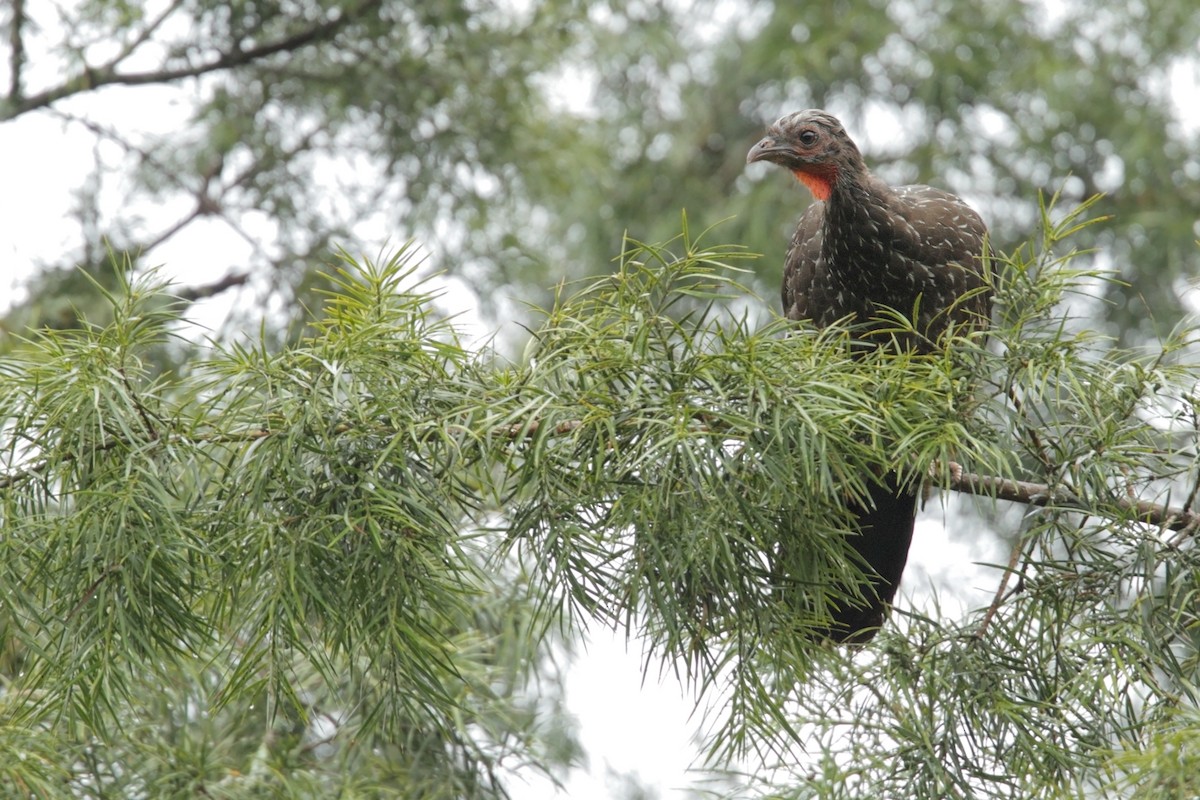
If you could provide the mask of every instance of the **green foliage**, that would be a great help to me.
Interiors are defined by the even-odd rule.
[[[539,703],[525,688],[548,666],[530,659],[522,592],[485,580],[471,527],[473,427],[457,419],[465,389],[479,384],[450,327],[429,316],[428,297],[396,292],[410,272],[400,257],[385,266],[331,276],[334,292],[314,338],[281,353],[230,346],[182,377],[152,377],[141,355],[170,336],[171,314],[146,311],[163,289],[147,277],[113,298],[114,321],[106,327],[37,334],[8,364],[1,407],[10,475],[3,479],[5,630],[11,652],[4,718],[45,730],[65,743],[52,763],[80,784],[165,797],[210,790],[231,798],[266,791],[318,797],[357,786],[406,786],[414,797],[491,796],[499,792],[495,770],[513,754],[538,762]]]
[[[5,690],[0,698],[0,739],[26,757],[0,761],[4,781],[45,797],[75,790],[159,796],[373,796],[390,788],[423,798],[503,795],[505,769],[534,768],[556,776],[578,753],[555,744],[552,643],[594,623],[626,631],[660,667],[680,673],[706,708],[710,764],[748,758],[777,767],[756,777],[771,795],[956,797],[1087,796],[1131,780],[1170,744],[1193,707],[1198,668],[1193,499],[1200,479],[1188,331],[1150,352],[1121,352],[1062,314],[1061,299],[1101,276],[1074,269],[1060,242],[1086,226],[1086,205],[1064,215],[1045,207],[1040,242],[994,262],[999,325],[922,356],[858,351],[846,328],[794,329],[779,321],[754,329],[739,307],[744,249],[706,244],[689,232],[664,245],[629,244],[614,274],[559,294],[520,365],[468,348],[413,283],[417,266],[408,247],[382,265],[344,260],[326,274],[325,303],[311,321],[312,335],[289,347],[223,345],[182,373],[158,373],[145,357],[176,335],[174,308],[152,274],[110,291],[111,323],[35,334],[3,366],[4,473],[0,478]],[[824,648],[804,634],[827,623],[830,592],[860,570],[846,543],[845,501],[864,496],[870,476],[896,470],[904,480],[966,487],[957,470],[1041,486],[1014,544],[1012,568],[993,605],[962,617],[899,613],[869,649]]]
[[[1149,800],[1162,800],[1196,795],[1200,790],[1196,743],[1200,728],[1197,724],[1197,716],[1194,706],[1181,712],[1164,718],[1162,723],[1139,741],[1126,739],[1121,742],[1122,749],[1115,751],[1110,763],[1117,777],[1107,788],[1114,792],[1135,793],[1137,797]]]
[[[802,632],[828,624],[829,587],[855,570],[843,533],[849,529],[844,503],[866,496],[868,476],[896,470],[915,483],[931,464],[961,449],[982,450],[964,425],[964,377],[954,360],[855,353],[846,328],[784,337],[781,323],[752,331],[745,320],[712,314],[712,303],[744,291],[712,268],[746,256],[739,248],[702,248],[683,234],[678,255],[659,247],[636,245],[623,256],[619,271],[557,304],[535,335],[538,350],[529,366],[510,379],[516,392],[497,406],[496,428],[517,441],[508,466],[515,483],[508,537],[556,602],[573,615],[617,626],[634,625],[650,653],[705,691],[733,677],[721,748],[736,751],[786,725],[778,684],[802,682],[813,653]],[[780,589],[783,578],[805,590],[798,596]],[[708,306],[680,311],[698,298]]]
[[[1195,794],[1186,744],[1195,727],[1197,415],[1194,335],[1181,317],[1183,281],[1194,272],[1200,148],[1164,96],[1171,77],[1192,65],[1199,18],[1186,0],[1114,6],[954,2],[695,4],[546,0],[504,9],[459,1],[144,2],[92,0],[55,19],[50,4],[6,5],[0,120],[45,119],[95,138],[97,166],[76,197],[81,253],[38,252],[37,264],[81,263],[83,270],[46,270],[1,325],[0,456],[0,788],[9,795],[276,796],[497,796],[506,770],[523,764],[558,776],[578,754],[557,719],[552,634],[571,642],[582,623],[621,628],[700,692],[713,765],[751,753],[779,766],[746,782],[770,795],[989,797]],[[993,332],[921,358],[854,353],[847,333],[752,325],[741,287],[772,286],[802,198],[782,202],[783,175],[746,175],[744,153],[771,117],[807,105],[836,111],[887,180],[929,182],[967,195],[993,228],[998,322]],[[851,573],[843,506],[883,469],[912,481],[992,492],[1023,479],[1024,523],[994,514],[1014,550],[992,606],[959,619],[904,608],[870,649],[852,654],[815,648],[802,635],[825,620],[829,586]],[[139,266],[158,244],[200,219],[218,220],[251,244],[243,277],[303,320],[264,320],[260,341],[205,349],[180,339],[178,319],[206,287],[174,296]],[[323,265],[331,242],[378,236],[420,229],[439,262],[487,298],[503,290],[545,305],[525,364],[466,347],[414,282],[411,252],[385,264]],[[682,238],[658,246],[629,244],[617,272],[550,298],[548,283],[603,271],[624,230],[644,242],[670,239],[682,205],[702,227],[736,213],[722,235],[769,255],[744,273],[746,251]],[[180,130],[147,132],[106,112],[115,93],[166,84],[194,106]],[[564,74],[593,89],[586,107],[551,99]],[[184,210],[157,230],[142,216],[145,203]],[[1060,188],[1067,214],[1031,199]],[[106,241],[125,266],[102,267]],[[120,209],[100,208],[119,183]],[[995,480],[969,484],[955,467]]]

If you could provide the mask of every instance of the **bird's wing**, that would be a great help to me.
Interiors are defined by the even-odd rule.
[[[982,257],[986,227],[979,215],[956,196],[927,186],[904,186],[895,189],[896,209],[903,221],[893,242],[892,269],[911,275],[909,289],[921,295],[918,328],[934,340],[950,322],[985,328],[990,306],[986,296],[978,291],[984,284]]]
[[[920,233],[914,240],[899,235],[893,246],[906,249],[915,248],[917,252],[905,253],[925,263],[958,263],[972,270],[980,269],[977,257],[982,251],[982,244],[986,231],[986,226],[978,214],[955,195],[932,187],[921,185],[900,186],[894,190],[897,201],[896,208],[910,226],[909,230]],[[964,256],[969,263],[962,263]]]
[[[809,308],[812,287],[817,273],[821,269],[822,225],[825,203],[813,202],[802,216],[793,235],[786,258],[781,295],[783,312],[787,318],[795,320],[810,319]]]

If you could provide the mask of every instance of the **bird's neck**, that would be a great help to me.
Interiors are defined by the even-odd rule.
[[[827,166],[817,170],[803,170],[797,169],[793,170],[793,175],[808,188],[817,201],[828,201],[832,195],[833,189],[838,179],[838,168],[834,166]]]
[[[844,164],[834,163],[807,166],[803,169],[792,169],[793,175],[808,188],[816,200],[841,206],[852,207],[873,195],[887,196],[891,191],[886,184],[874,177],[861,162],[852,161]]]
[[[894,202],[894,193],[887,184],[866,171],[845,171],[829,186],[824,217],[826,226],[854,226],[865,225],[876,229],[880,223],[881,212],[887,211]]]
[[[847,280],[851,274],[872,273],[886,268],[887,261],[883,253],[894,239],[893,207],[895,202],[894,193],[888,185],[865,171],[850,173],[844,172],[831,188],[824,210],[823,221],[824,230],[823,250],[828,270]]]

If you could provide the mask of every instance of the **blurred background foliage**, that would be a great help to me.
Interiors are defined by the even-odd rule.
[[[1117,3],[913,0],[805,4],[704,0],[670,2],[549,0],[510,2],[363,0],[118,2],[91,0],[61,6],[16,2],[0,13],[7,35],[0,117],[9,128],[48,118],[95,141],[95,170],[79,177],[74,204],[74,244],[30,254],[37,270],[4,326],[61,325],[86,297],[70,267],[99,267],[109,250],[157,264],[166,245],[202,221],[221,235],[199,239],[194,263],[169,265],[199,296],[234,291],[255,313],[268,302],[285,337],[320,280],[314,276],[335,245],[368,252],[414,236],[433,254],[427,268],[456,276],[477,305],[502,319],[523,301],[544,305],[558,280],[609,271],[625,232],[643,242],[673,237],[683,208],[699,229],[724,219],[723,238],[767,255],[759,269],[763,293],[773,297],[788,232],[809,196],[777,172],[745,168],[744,153],[769,121],[790,110],[816,105],[840,115],[878,172],[892,182],[929,182],[962,194],[984,213],[1002,250],[1023,239],[1037,219],[1037,192],[1063,191],[1063,209],[1100,191],[1113,222],[1078,242],[1129,285],[1099,284],[1088,316],[1128,341],[1165,333],[1194,301],[1200,210],[1200,123],[1195,114],[1200,17],[1186,0]],[[163,102],[177,106],[178,124],[158,128],[151,122]],[[215,246],[223,236],[241,246],[232,256]]]

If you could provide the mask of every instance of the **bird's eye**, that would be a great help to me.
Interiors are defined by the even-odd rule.
[[[799,141],[806,146],[811,146],[817,141],[818,137],[817,133],[812,130],[804,130],[799,136]]]

